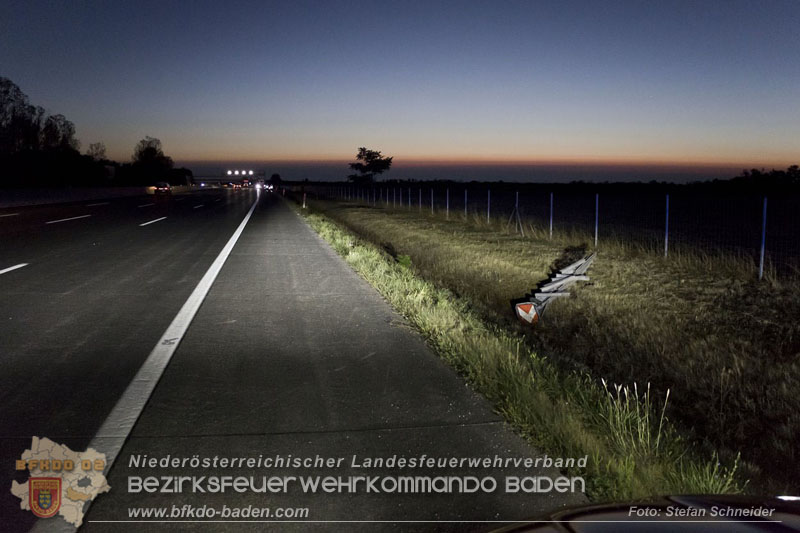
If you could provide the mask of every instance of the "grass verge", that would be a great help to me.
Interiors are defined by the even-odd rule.
[[[599,255],[590,271],[591,283],[572,289],[573,296],[549,307],[547,318],[534,329],[520,327],[514,318],[508,302],[523,295],[552,271],[593,250],[593,235],[562,232],[550,239],[545,228],[529,228],[524,238],[511,232],[507,221],[476,216],[465,217],[403,209],[384,209],[350,203],[320,202],[314,206],[365,239],[397,255],[408,256],[416,273],[466,302],[483,320],[525,338],[526,347],[547,357],[560,369],[628,385],[648,383],[659,398],[672,391],[667,413],[680,432],[707,456],[718,450],[724,463],[731,464],[741,454],[740,470],[751,480],[750,489],[766,494],[795,493],[800,489],[795,473],[800,467],[800,396],[793,391],[800,390],[800,278],[782,275],[778,280],[768,271],[765,281],[757,281],[751,260],[727,254],[702,253],[692,249],[673,249],[666,260],[661,249],[633,244],[620,239],[603,239],[597,248]]]
[[[587,495],[594,501],[633,499],[660,494],[695,493],[734,493],[742,490],[743,484],[736,476],[737,460],[723,467],[715,454],[705,461],[698,458],[665,415],[669,397],[657,400],[657,395],[647,387],[608,386],[585,372],[564,369],[531,350],[527,339],[519,332],[485,318],[474,302],[418,275],[416,256],[399,253],[389,253],[318,213],[306,213],[307,221],[351,266],[370,283],[427,338],[431,346],[493,404],[498,412],[535,446],[551,455],[566,457],[590,456],[588,470],[580,473],[587,478]]]

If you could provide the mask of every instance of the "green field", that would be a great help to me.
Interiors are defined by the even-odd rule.
[[[800,296],[796,281],[754,280],[751,266],[734,258],[684,254],[666,260],[655,252],[621,243],[603,243],[589,274],[592,282],[572,289],[572,296],[551,305],[541,323],[532,329],[517,323],[509,301],[525,295],[552,271],[592,251],[589,241],[576,236],[550,241],[544,233],[530,227],[526,238],[512,234],[501,221],[445,220],[441,214],[426,215],[351,204],[316,201],[307,211],[311,225],[429,339],[430,345],[464,375],[531,442],[550,454],[590,455],[591,496],[595,501],[671,493],[732,492],[784,493],[798,490],[790,475],[800,465],[800,397],[799,324],[786,318],[800,316]]]

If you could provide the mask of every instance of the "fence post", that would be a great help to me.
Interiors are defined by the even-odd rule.
[[[551,191],[550,196],[550,207],[549,228],[549,237],[552,241],[553,231],[553,194]]]
[[[669,194],[666,194],[666,207],[665,230],[665,237],[664,258],[668,257],[669,230],[669,216],[670,202],[670,198]]]
[[[491,197],[491,193],[490,189],[487,189],[487,224],[490,223],[490,215]]]
[[[411,187],[409,187],[408,190],[408,194],[407,203],[409,210],[412,208],[412,204]]]
[[[761,241],[760,257],[759,274],[759,280],[763,279],[763,274],[765,255],[766,221],[767,223],[767,197],[765,196],[763,200],[762,230]]]
[[[468,201],[468,191],[465,187],[464,194],[464,215],[466,220],[468,217],[468,207],[467,209]]]
[[[447,188],[446,191],[446,217],[449,221],[449,188]]]
[[[434,214],[434,192],[432,187],[431,189],[431,196],[430,194],[431,202],[431,213]]]
[[[598,243],[599,216],[599,193],[596,193],[595,204],[595,248],[597,247]]]
[[[418,192],[419,192],[419,210],[421,213],[422,209],[422,190],[421,186]]]

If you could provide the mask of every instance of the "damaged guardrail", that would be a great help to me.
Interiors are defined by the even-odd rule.
[[[520,321],[527,325],[534,325],[539,321],[547,307],[554,299],[570,295],[566,288],[578,281],[589,281],[589,277],[585,275],[594,260],[596,253],[592,254],[552,274],[550,278],[530,293],[526,295],[524,299],[515,303],[515,312]]]

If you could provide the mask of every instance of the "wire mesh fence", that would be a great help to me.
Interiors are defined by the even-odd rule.
[[[599,247],[611,240],[643,246],[666,255],[687,252],[730,255],[752,262],[755,273],[770,272],[777,274],[799,274],[800,265],[800,192],[766,195],[750,193],[640,186],[593,188],[585,184],[552,186],[466,183],[398,183],[359,187],[351,185],[313,185],[306,188],[319,197],[352,202],[388,209],[402,209],[421,216],[442,215],[449,219],[486,220],[507,220],[520,231],[539,229],[539,235],[557,238],[564,236],[583,238]]]

